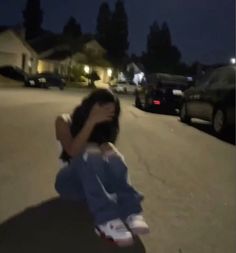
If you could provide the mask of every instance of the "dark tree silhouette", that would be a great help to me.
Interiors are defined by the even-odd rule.
[[[154,22],[150,27],[149,33],[147,37],[147,52],[143,56],[143,62],[147,69],[151,72],[174,72],[178,68],[178,64],[180,64],[181,54],[177,47],[172,44],[171,34],[167,23],[163,23],[162,27],[160,28],[157,22]]]
[[[166,22],[164,22],[161,29],[160,34],[160,47],[166,48],[169,49],[172,45],[172,43],[170,31],[168,26]]]
[[[110,45],[109,52],[112,57],[113,58],[117,60],[121,63],[123,58],[126,56],[127,51],[129,47],[128,36],[128,19],[124,5],[123,1],[119,0],[116,3],[115,10],[112,16],[111,26],[110,37],[109,35],[110,40],[109,45]]]
[[[104,48],[109,49],[109,40],[111,25],[111,20],[112,14],[109,6],[107,2],[103,2],[100,6],[97,19],[96,33],[96,37],[98,41]]]
[[[23,11],[24,26],[26,30],[26,39],[29,40],[30,40],[38,36],[42,30],[41,27],[43,20],[43,12],[41,8],[40,1],[41,0],[27,0],[25,9]]]
[[[150,30],[149,33],[147,37],[147,54],[149,55],[153,55],[153,56],[158,54],[159,45],[160,37],[160,30],[159,26],[157,22],[155,22],[150,26]]]
[[[76,39],[80,37],[82,33],[80,24],[78,23],[77,22],[75,18],[74,17],[70,17],[70,18],[66,24],[63,29],[63,35],[68,38],[71,39]]]

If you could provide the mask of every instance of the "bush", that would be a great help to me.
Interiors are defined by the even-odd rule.
[[[84,81],[83,74],[84,74],[83,67],[81,66],[73,66],[70,71],[70,79],[77,82],[82,82]]]

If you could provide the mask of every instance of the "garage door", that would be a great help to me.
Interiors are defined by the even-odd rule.
[[[11,65],[13,66],[17,64],[17,54],[8,53],[2,52],[0,50],[0,66]]]

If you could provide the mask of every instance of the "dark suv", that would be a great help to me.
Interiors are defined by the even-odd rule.
[[[141,89],[137,89],[135,95],[135,103],[136,107],[149,111],[161,112],[174,113],[180,107],[180,103],[182,100],[183,93],[190,85],[192,79],[184,76],[173,75],[167,74],[159,73],[157,74],[152,74],[148,76],[147,80],[147,84],[143,85]]]
[[[207,74],[197,81],[194,86],[185,91],[180,112],[180,118],[182,122],[189,123],[192,118],[196,118],[208,121],[212,123],[213,129],[217,135],[221,135],[224,131],[230,127],[235,127],[235,80],[236,66],[232,65],[218,68]]]
[[[62,90],[64,89],[65,85],[65,81],[60,75],[52,73],[45,72],[45,73],[38,74],[30,76],[25,82],[25,86],[28,87],[37,87],[42,88],[57,87]]]

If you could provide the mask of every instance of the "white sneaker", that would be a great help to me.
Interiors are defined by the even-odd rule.
[[[99,225],[95,228],[95,232],[97,235],[114,242],[119,246],[121,247],[130,246],[134,243],[133,237],[130,231],[128,231],[123,222],[119,219],[114,219],[116,220],[113,220],[101,225]]]
[[[126,222],[128,226],[135,235],[142,235],[146,234],[150,232],[149,227],[144,219],[144,217],[140,214],[133,214],[127,217]]]

